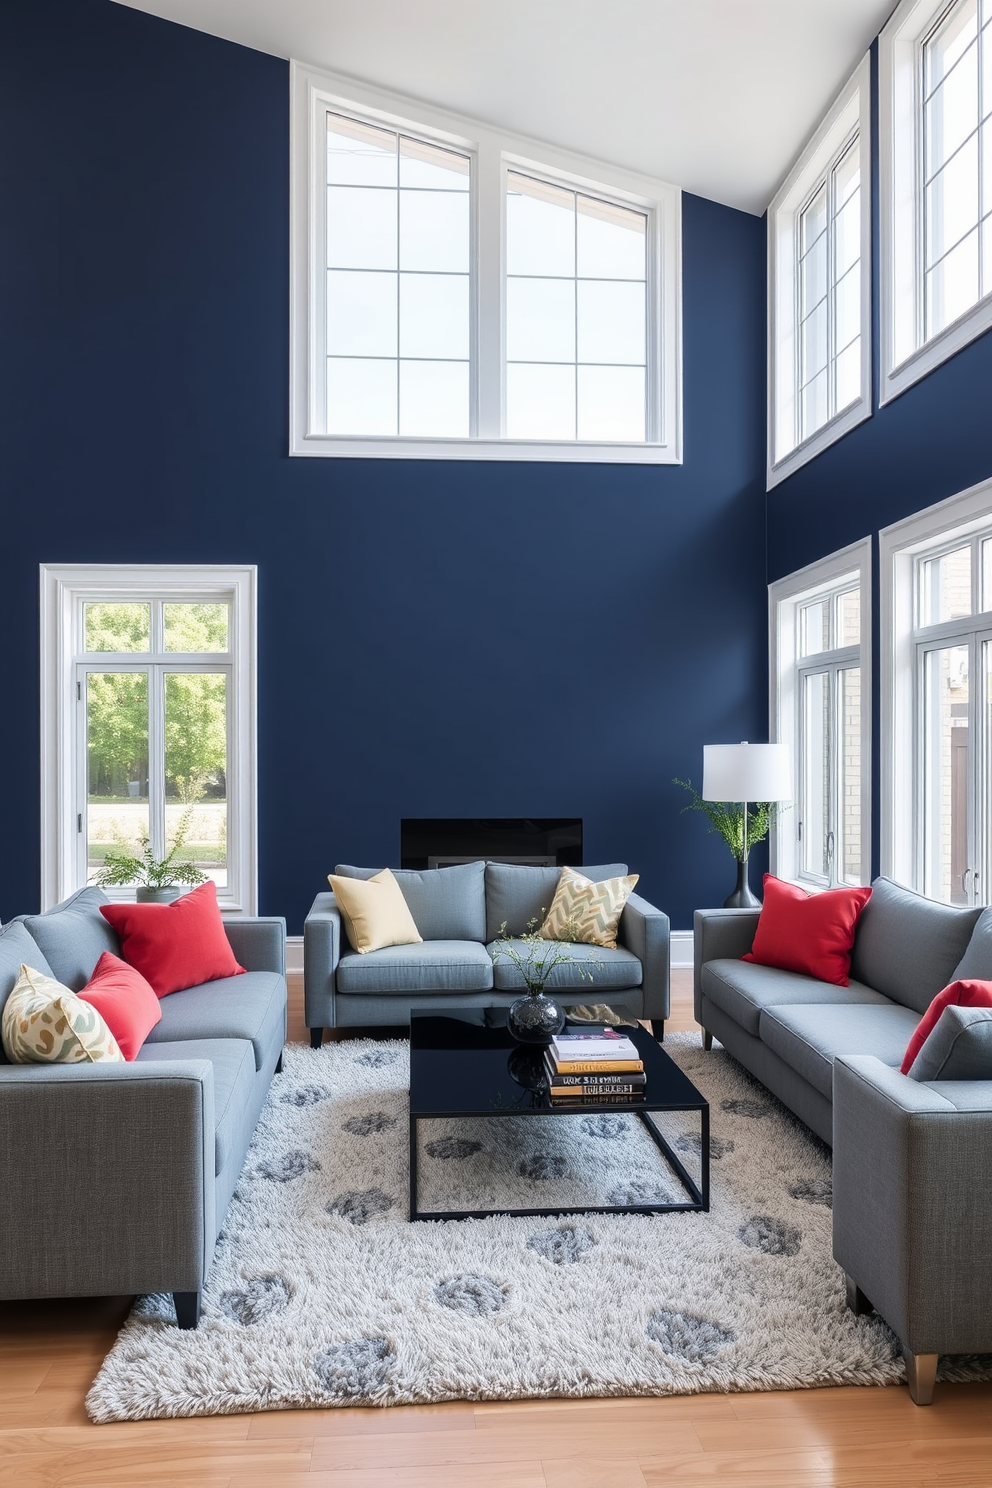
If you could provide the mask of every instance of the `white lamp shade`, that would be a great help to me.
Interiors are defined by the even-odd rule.
[[[702,797],[706,800],[725,802],[787,801],[792,799],[792,771],[788,745],[740,743],[727,745],[705,745],[704,752]]]

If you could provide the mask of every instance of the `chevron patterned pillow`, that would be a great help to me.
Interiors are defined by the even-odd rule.
[[[568,866],[562,868],[552,905],[538,933],[544,939],[587,943],[613,949],[617,947],[616,934],[621,913],[640,876],[635,874],[594,882]]]

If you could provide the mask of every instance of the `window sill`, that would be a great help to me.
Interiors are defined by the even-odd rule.
[[[862,396],[825,424],[806,440],[768,467],[766,489],[771,490],[843,437],[859,424],[871,416],[870,398]]]
[[[290,442],[290,457],[322,457],[392,459],[473,460],[583,463],[682,464],[681,450],[668,444],[654,443],[603,443],[572,441],[534,441],[505,439],[417,438],[342,438],[318,435],[305,435]]]
[[[878,404],[882,407],[891,402],[992,327],[992,293],[978,302],[953,323],[921,346],[898,365],[883,373]]]

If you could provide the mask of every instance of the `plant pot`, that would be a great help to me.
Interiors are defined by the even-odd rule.
[[[508,1010],[507,1025],[512,1035],[518,1042],[535,1045],[547,1045],[565,1025],[565,1015],[562,1008],[551,998],[541,993],[537,995],[527,995],[517,999]]]
[[[175,886],[158,888],[146,887],[140,887],[136,889],[136,902],[144,904],[170,904],[187,892],[186,888]]]

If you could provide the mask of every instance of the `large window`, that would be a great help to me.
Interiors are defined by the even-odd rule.
[[[865,883],[871,874],[869,788],[870,736],[868,663],[870,627],[870,544],[868,540],[771,586],[772,736],[793,747],[795,763],[796,798],[790,810],[779,812],[773,835],[774,872],[812,887]]]
[[[291,454],[676,462],[681,459],[679,192],[670,186],[491,131],[484,126],[294,66]]]
[[[992,493],[986,485],[887,530],[882,539],[885,605],[883,721],[890,747],[883,829],[884,860],[890,871],[932,897],[958,905],[989,903],[992,884],[992,820],[990,816],[992,752]]]
[[[870,414],[870,219],[868,71],[866,62],[847,86],[780,189],[769,209],[769,383],[768,482],[771,487]]]
[[[931,0],[904,0],[883,32],[880,43],[880,91],[883,362],[882,402],[894,397],[992,324],[992,0],[962,0],[938,6]]]
[[[47,568],[43,569],[44,824],[44,896],[47,904],[97,878],[112,847],[140,850],[145,841],[159,860],[181,839],[178,853],[215,882],[222,909],[254,909],[253,578],[252,570]],[[134,893],[126,887],[112,892],[125,899]]]

